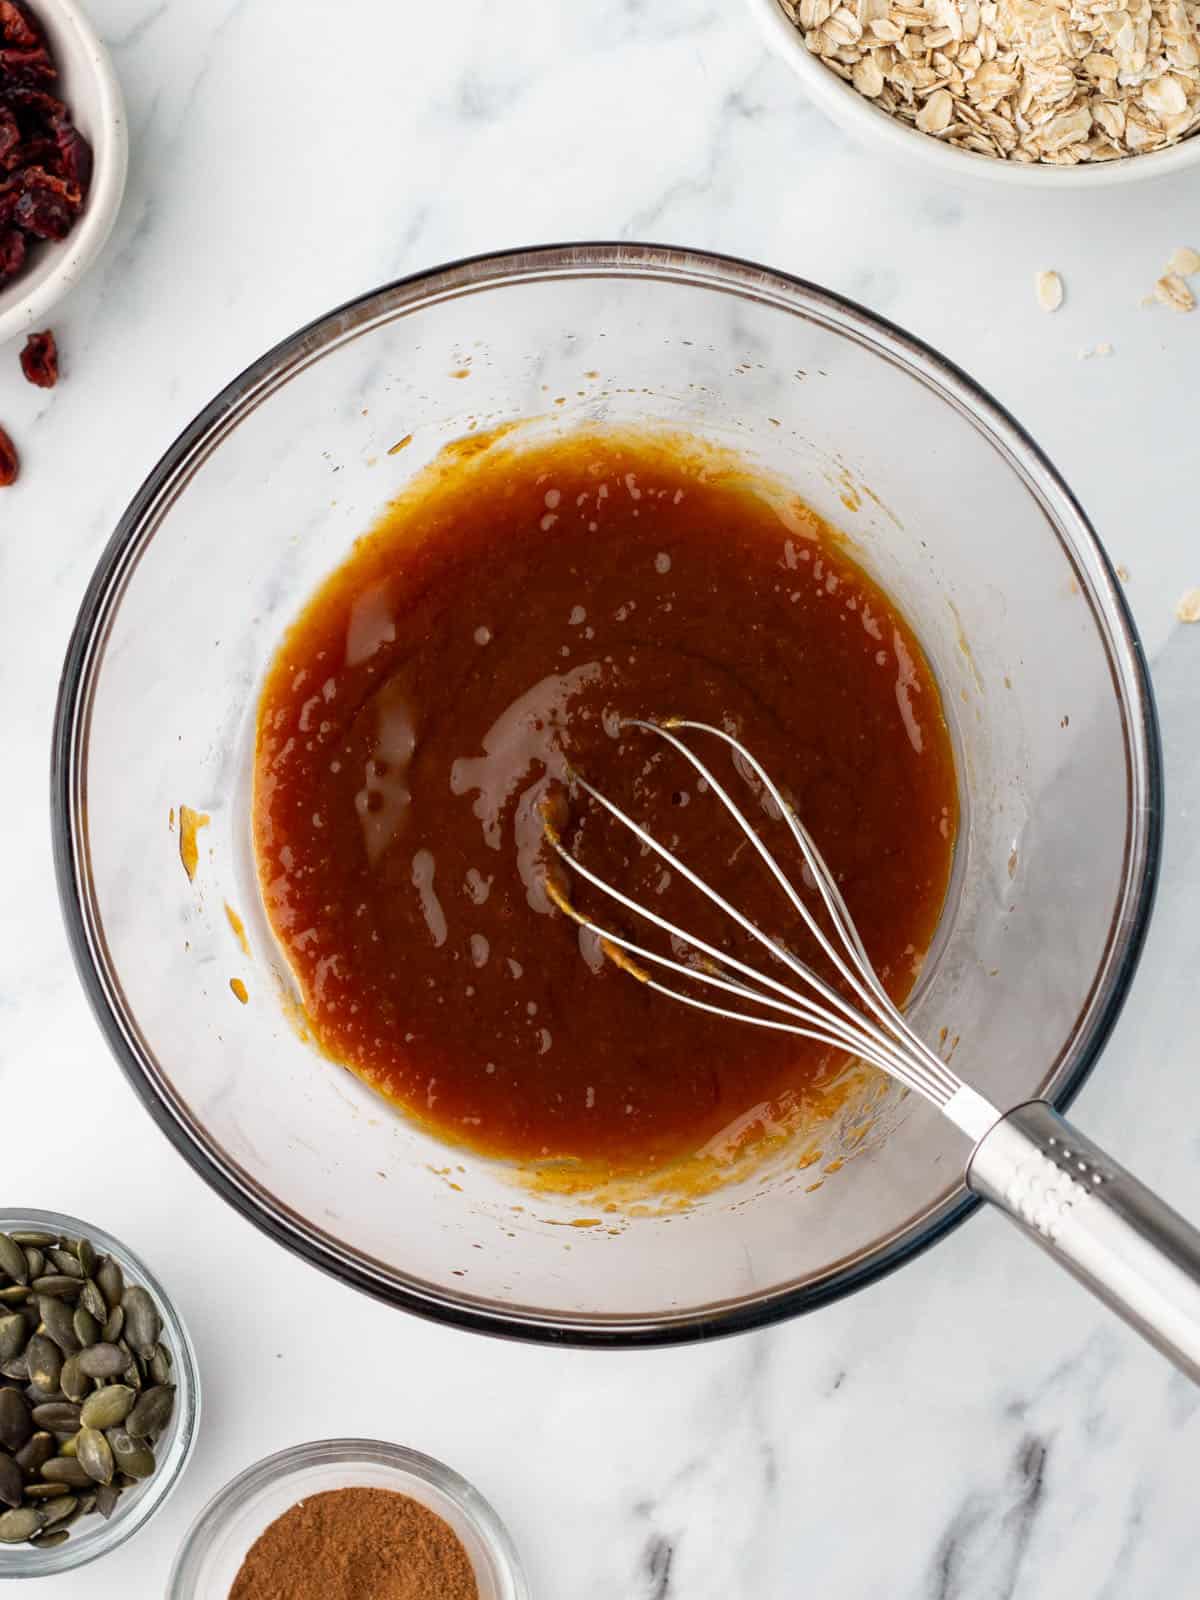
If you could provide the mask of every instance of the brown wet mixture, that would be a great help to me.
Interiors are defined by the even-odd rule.
[[[843,1062],[807,1040],[724,1022],[662,999],[622,972],[546,898],[541,803],[575,769],[627,808],[765,928],[787,938],[787,907],[732,823],[682,760],[652,735],[620,727],[622,718],[682,716],[715,722],[738,734],[788,794],[835,872],[875,964],[897,999],[907,994],[936,926],[949,877],[957,812],[954,765],[937,689],[913,632],[847,555],[842,541],[801,504],[700,447],[596,433],[522,451],[500,446],[427,475],[321,588],[285,638],[267,678],[259,710],[253,829],[264,902],[322,1048],[443,1137],[517,1160],[568,1157],[624,1171],[698,1152],[731,1128],[769,1130],[826,1087]],[[731,936],[695,892],[575,795],[566,837],[594,869],[714,942]],[[697,747],[788,861],[786,841],[716,740]],[[575,884],[574,903],[632,934],[634,919]]]

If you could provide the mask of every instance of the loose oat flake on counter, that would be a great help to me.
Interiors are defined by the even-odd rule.
[[[1036,293],[1039,305],[1044,311],[1052,313],[1061,307],[1064,297],[1064,288],[1060,275],[1054,271],[1043,271],[1038,273],[1035,282]]]
[[[1188,246],[1179,246],[1172,253],[1166,265],[1166,271],[1185,278],[1200,274],[1200,253]]]
[[[1200,0],[1062,0],[928,0],[927,5],[898,0],[778,0],[816,57],[884,110],[921,131],[963,149],[1016,162],[1068,165],[1158,151],[1191,135],[1200,125]]]
[[[1176,273],[1167,273],[1158,279],[1155,285],[1154,298],[1157,302],[1175,311],[1185,313],[1193,311],[1196,306],[1196,299],[1185,280]]]

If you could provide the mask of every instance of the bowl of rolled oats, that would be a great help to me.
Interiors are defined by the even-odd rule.
[[[747,0],[773,48],[789,62],[815,103],[860,140],[939,168],[949,177],[994,179],[1011,183],[1083,186],[1150,178],[1200,163],[1200,0]]]

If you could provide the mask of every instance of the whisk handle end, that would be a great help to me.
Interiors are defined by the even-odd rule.
[[[967,1182],[972,1191],[996,1205],[1074,1275],[1194,1380],[1200,1383],[1200,1232],[1044,1102],[1036,1099],[1007,1112],[978,1142],[967,1167]]]

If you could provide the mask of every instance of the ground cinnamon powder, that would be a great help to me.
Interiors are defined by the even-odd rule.
[[[456,1534],[442,1518],[407,1496],[385,1489],[353,1487],[320,1493],[301,1501],[268,1526],[249,1550],[231,1589],[229,1600],[478,1600],[478,1589],[470,1560]]]

